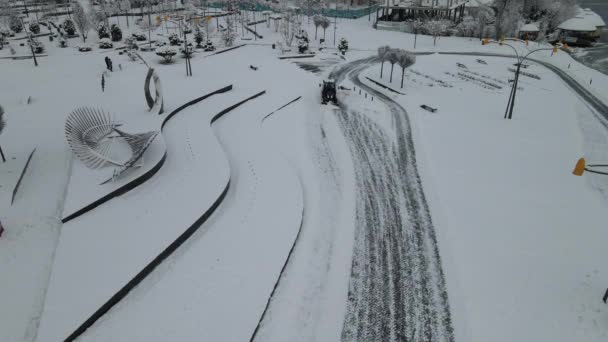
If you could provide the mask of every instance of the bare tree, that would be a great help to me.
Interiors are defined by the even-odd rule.
[[[411,24],[412,30],[415,36],[414,43],[414,49],[416,49],[417,41],[417,36],[420,32],[424,25],[424,23],[423,21],[419,19],[415,19]]]
[[[399,50],[395,53],[397,53],[397,63],[402,69],[402,73],[401,88],[403,88],[405,69],[410,66],[414,64],[416,59],[414,54],[404,50]]]
[[[320,25],[321,27],[322,20],[323,22],[323,17],[318,15],[316,15],[313,17],[313,21],[315,28],[315,41],[317,38],[317,32]]]
[[[390,49],[386,56],[387,61],[391,64],[391,72],[389,82],[392,83],[393,72],[394,66],[398,61],[398,58],[399,54],[397,49]]]
[[[325,34],[326,30],[330,25],[331,24],[330,20],[326,17],[322,17],[322,20],[320,25],[323,29],[323,38],[325,41]]]
[[[75,1],[72,6],[73,6],[73,20],[75,24],[83,39],[83,42],[85,42],[89,31],[92,27],[91,21],[89,17],[82,6],[78,1]]]
[[[383,76],[383,66],[386,59],[388,53],[391,49],[390,46],[386,45],[387,46],[382,46],[378,48],[378,56],[381,62],[381,69],[380,78],[384,77]]]
[[[6,125],[4,118],[4,113],[5,113],[3,108],[0,104],[0,134],[1,134]],[[3,162],[7,162],[6,161],[2,148],[0,146],[0,153]]]

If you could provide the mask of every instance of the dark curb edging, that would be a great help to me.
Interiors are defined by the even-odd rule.
[[[298,96],[298,97],[294,99],[282,106],[272,112],[268,114],[262,118],[261,123],[262,123],[268,118],[272,115],[286,107],[295,102],[296,102],[301,99],[302,96]]]
[[[35,147],[30,154],[27,160],[15,186],[12,193],[11,203],[11,207],[13,205],[15,197],[18,192],[18,188],[19,189],[23,178],[28,168],[34,153],[36,151]]]
[[[236,46],[224,49],[203,57],[204,58],[217,55],[220,54],[236,49],[244,46],[248,44],[241,44]]]
[[[389,87],[366,76],[366,80],[367,79],[375,84],[392,92],[402,95],[407,95],[405,94],[400,92]]]
[[[307,58],[311,58],[317,56],[314,54],[305,54],[307,55],[303,55],[285,56],[279,57],[277,58],[281,60],[290,59],[294,59]]]
[[[72,342],[80,336],[115,305],[128,295],[128,293],[143,281],[158,266],[194,234],[210,217],[224,200],[231,184],[229,179],[222,193],[215,201],[212,206],[205,211],[199,218],[148,264],[133,278],[126,284],[97,310],[71,334],[63,342]],[[223,110],[212,117],[210,124],[212,124],[226,114],[247,102],[265,94],[265,90],[237,103]],[[199,98],[180,108],[193,104],[202,100]],[[232,85],[222,89],[232,89]]]
[[[270,306],[272,300],[281,280],[293,253],[293,252],[301,234],[302,229],[304,222],[305,208],[303,199],[302,210],[300,224],[298,231],[279,274],[271,292],[268,298],[264,309],[256,326],[249,341],[250,342],[254,341],[265,317]],[[299,100],[301,97],[301,96],[284,105],[275,111],[275,112]],[[301,180],[298,175],[298,180],[301,188],[303,189],[303,185]],[[270,115],[270,114],[263,118],[261,122],[263,123],[264,119]],[[302,197],[304,193],[302,190]]]
[[[65,223],[86,213],[114,198],[122,195],[132,190],[138,186],[144,183],[155,175],[158,171],[163,166],[167,156],[166,149],[163,156],[154,167],[130,182],[107,194],[62,219],[62,223]],[[227,92],[231,90],[234,86],[230,85],[217,90],[197,98],[177,108],[165,117],[161,125],[161,131],[162,131],[167,122],[174,116],[184,109],[205,99],[214,95]]]

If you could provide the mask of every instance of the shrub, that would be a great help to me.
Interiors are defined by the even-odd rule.
[[[120,28],[115,24],[114,23],[111,27],[111,37],[112,41],[118,41],[122,40],[122,32]]]
[[[99,39],[110,38],[110,34],[109,34],[107,26],[103,23],[99,23],[101,24],[98,27],[98,35]]]
[[[109,38],[104,38],[99,41],[99,48],[106,49],[112,48],[113,46],[113,45]]]
[[[22,32],[23,28],[23,27],[22,23],[18,17],[10,17],[9,27],[13,32],[18,33]]]
[[[66,19],[63,23],[63,28],[67,35],[71,36],[75,35],[76,29],[73,21],[69,19]]]
[[[181,42],[180,41],[179,36],[176,34],[174,33],[170,35],[168,39],[169,39],[170,46],[171,45],[176,46],[179,46]]]
[[[39,34],[40,32],[40,26],[38,22],[31,22],[29,26],[29,30],[34,34]]]
[[[172,59],[177,53],[176,49],[170,46],[163,46],[156,49],[155,52],[157,55],[163,57],[165,63],[170,63]]]

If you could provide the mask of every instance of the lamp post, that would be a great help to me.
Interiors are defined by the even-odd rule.
[[[495,44],[503,45],[508,46],[515,52],[515,56],[517,60],[517,67],[513,83],[504,117],[506,119],[512,119],[516,95],[521,67],[524,61],[531,55],[539,51],[552,51],[552,54],[558,52],[558,46],[556,45],[551,48],[541,48],[530,51],[525,55],[520,55],[516,48],[511,45],[506,43],[504,38],[499,41],[491,40],[487,38],[482,41],[482,45]],[[518,39],[510,39],[508,40],[522,42],[528,45],[528,41],[522,41]],[[563,46],[566,48],[568,46]]]

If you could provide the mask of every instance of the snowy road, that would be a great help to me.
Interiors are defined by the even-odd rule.
[[[392,124],[390,133],[367,116],[346,104],[338,115],[345,136],[350,147],[356,172],[357,186],[356,230],[346,316],[342,333],[342,341],[454,341],[454,336],[445,282],[433,224],[418,172],[408,116],[404,109],[389,98],[362,83],[358,77],[360,72],[375,60],[371,58],[349,63],[333,72],[331,76],[340,82],[347,77],[358,87],[373,95],[386,105],[391,114]]]

